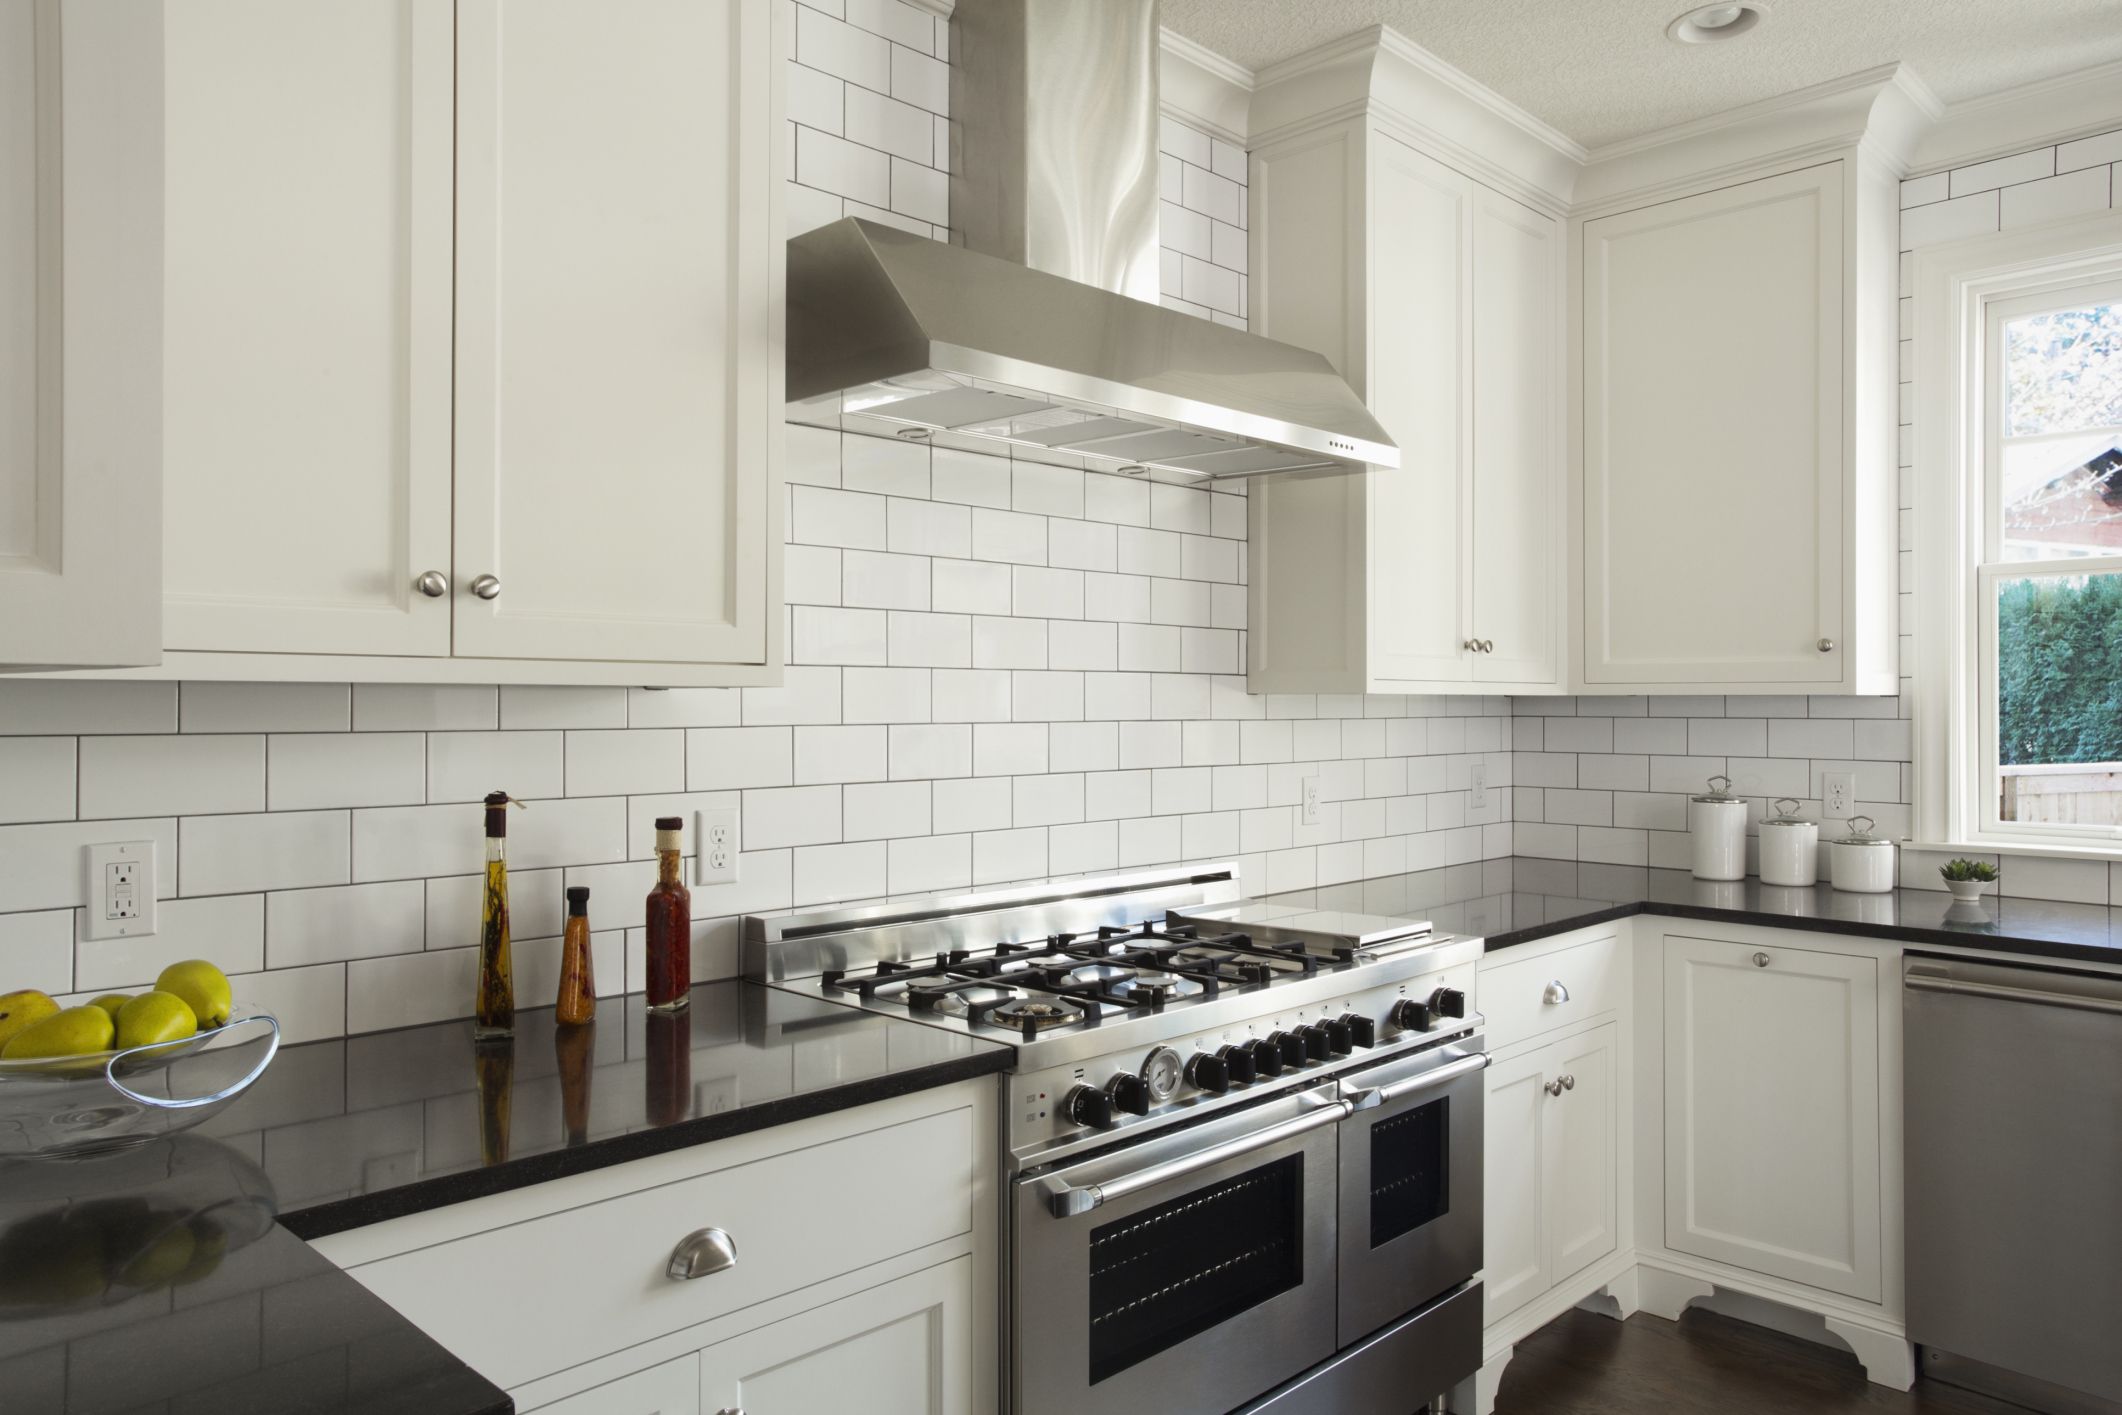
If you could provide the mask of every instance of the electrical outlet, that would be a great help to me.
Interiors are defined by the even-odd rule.
[[[1474,762],[1470,768],[1468,806],[1469,812],[1485,811],[1489,803],[1486,779],[1486,762]]]
[[[82,935],[86,939],[149,936],[157,931],[155,889],[156,874],[155,841],[134,841],[85,846],[86,882]]]
[[[738,881],[739,832],[737,807],[724,807],[696,811],[696,838],[699,842],[696,860],[696,883],[701,885],[731,883]]]
[[[1835,819],[1847,819],[1854,809],[1856,775],[1854,771],[1823,771],[1821,775],[1822,789],[1822,815]]]
[[[1320,785],[1318,776],[1302,778],[1301,785],[1301,800],[1300,815],[1301,823],[1308,826],[1317,826],[1320,822]]]

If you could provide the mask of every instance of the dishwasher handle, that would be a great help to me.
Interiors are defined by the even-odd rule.
[[[1906,988],[1918,991],[1946,993],[2111,1014],[2122,1015],[2122,999],[2047,989],[2026,988],[1982,981],[1911,972],[1903,978]]]

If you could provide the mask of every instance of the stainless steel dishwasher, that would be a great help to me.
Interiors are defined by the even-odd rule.
[[[1904,962],[1907,1327],[1928,1375],[2064,1415],[2122,1412],[2122,976],[1911,954]]]

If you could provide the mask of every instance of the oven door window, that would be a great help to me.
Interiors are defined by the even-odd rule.
[[[1303,1156],[1291,1156],[1091,1230],[1089,1380],[1093,1385],[1177,1345],[1302,1283]]]
[[[1370,1243],[1374,1249],[1428,1224],[1449,1211],[1450,1098],[1446,1096],[1370,1126]]]

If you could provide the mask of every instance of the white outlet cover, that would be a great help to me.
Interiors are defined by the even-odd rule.
[[[88,845],[84,847],[85,871],[82,934],[83,939],[131,938],[156,934],[156,848],[153,840]]]
[[[699,843],[696,859],[695,883],[702,885],[732,883],[738,880],[738,856],[741,849],[737,807],[721,807],[696,811],[696,838]]]
[[[1823,771],[1821,775],[1822,813],[1826,817],[1840,819],[1849,817],[1854,809],[1856,773],[1852,771]]]
[[[1301,823],[1308,826],[1319,824],[1320,812],[1320,785],[1318,776],[1302,778],[1301,785],[1301,800],[1300,815]]]

